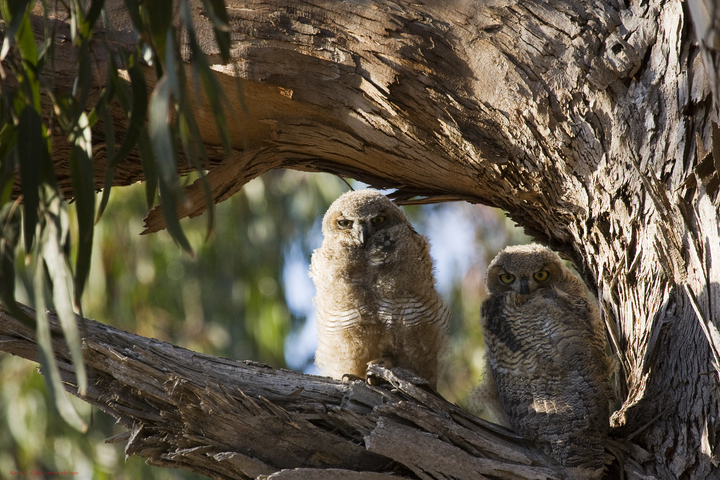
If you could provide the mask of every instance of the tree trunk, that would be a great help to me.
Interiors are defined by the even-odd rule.
[[[235,103],[233,108],[241,118],[234,133],[236,153],[209,172],[216,202],[224,200],[252,178],[274,167],[331,172],[359,179],[378,187],[398,189],[393,196],[406,203],[464,200],[501,208],[530,234],[572,260],[596,295],[623,373],[623,407],[613,416],[616,437],[631,436],[635,444],[629,456],[657,478],[708,478],[719,475],[717,450],[720,427],[718,376],[720,361],[720,199],[720,133],[717,127],[718,29],[720,14],[713,0],[608,2],[570,1],[469,2],[229,0],[227,4],[233,35],[232,55],[246,91],[247,114]],[[181,206],[181,214],[195,216],[205,209],[199,185],[189,186],[190,206]],[[208,145],[219,145],[210,114],[197,110]],[[213,67],[230,93],[234,68],[217,64]],[[194,1],[196,28],[209,39],[210,24]],[[146,218],[148,232],[164,227],[156,209]],[[122,167],[140,178],[140,163],[131,158]],[[122,27],[120,7],[111,10]],[[693,11],[699,34],[695,33],[689,11]],[[206,53],[218,55],[207,41]]]

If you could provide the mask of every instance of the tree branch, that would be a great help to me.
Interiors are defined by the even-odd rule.
[[[87,319],[79,319],[79,327],[85,330],[84,352],[89,382],[88,395],[80,398],[108,413],[129,430],[108,441],[127,442],[125,454],[143,456],[150,465],[188,469],[214,478],[249,479],[280,472],[276,478],[348,478],[360,480],[387,480],[408,477],[474,479],[483,478],[543,480],[564,478],[560,468],[514,434],[501,427],[476,418],[431,392],[426,382],[405,371],[374,367],[374,374],[389,381],[386,386],[371,386],[360,381],[345,385],[329,378],[305,375],[249,361],[234,361],[194,352],[167,343],[134,335]],[[0,350],[37,362],[36,333],[0,309]],[[77,395],[74,372],[56,317],[50,313],[55,354],[68,392]]]

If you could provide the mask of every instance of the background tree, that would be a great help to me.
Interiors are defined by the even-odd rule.
[[[138,41],[129,27],[132,23],[153,65],[142,66],[139,48],[123,62],[133,90],[117,108],[106,95],[104,123],[82,108],[93,95],[91,69],[81,61],[72,102],[59,115],[70,152],[69,168],[63,170],[61,141],[53,143],[59,190],[78,199],[80,248],[75,272],[80,293],[87,268],[88,214],[89,157],[106,158],[116,184],[148,178],[149,201],[158,184],[165,214],[153,209],[145,221],[149,232],[166,226],[183,247],[190,247],[177,227],[176,216],[197,215],[213,202],[222,201],[261,173],[277,168],[335,172],[381,187],[396,187],[395,198],[412,203],[463,200],[502,208],[529,233],[570,258],[597,295],[622,369],[624,403],[613,419],[618,437],[633,437],[629,458],[657,477],[705,478],[716,473],[717,365],[720,358],[719,311],[715,307],[720,294],[718,213],[717,106],[717,7],[712,1],[588,2],[427,2],[289,2],[273,0],[220,4],[179,2],[177,16],[142,5],[106,3],[108,17],[119,31],[104,37],[128,45]],[[9,61],[25,101],[6,102],[5,118],[13,118],[2,138],[38,145],[50,135],[39,125],[40,95],[36,95],[32,46],[16,5],[2,12],[25,64]],[[173,151],[178,144],[190,166],[207,158],[207,181],[193,183],[181,204]],[[110,138],[109,131],[140,146],[136,152],[110,141],[108,151],[88,149],[92,124],[97,135]],[[44,204],[49,215],[59,216],[52,196],[24,195],[25,214]],[[95,48],[81,21],[67,50],[83,53]],[[213,79],[232,92],[237,77],[243,79],[244,101],[220,101]],[[184,89],[194,70],[207,88],[205,101]],[[98,72],[116,72],[113,55],[94,55]],[[14,149],[24,189],[29,188],[22,167],[34,151]],[[142,102],[143,77],[155,89],[148,102]],[[222,123],[219,106],[237,115],[238,120]],[[91,20],[102,12],[95,2],[85,16]],[[149,107],[147,138],[140,123]],[[181,67],[177,50],[195,67]],[[34,222],[25,223],[26,242]],[[107,185],[100,177],[93,186]]]

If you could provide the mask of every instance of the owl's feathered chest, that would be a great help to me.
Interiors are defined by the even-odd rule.
[[[357,327],[361,325],[382,325],[386,328],[394,328],[400,325],[411,326],[427,318],[434,318],[442,303],[433,286],[431,263],[423,254],[423,246],[401,242],[390,232],[377,232],[366,245],[350,245],[328,244],[317,250],[313,256],[311,271],[317,290],[315,302],[322,317],[331,323]]]
[[[494,369],[521,375],[532,375],[536,368],[555,372],[559,375],[564,375],[574,370],[574,360],[588,361],[588,357],[598,357],[603,354],[587,348],[595,343],[593,328],[589,320],[589,304],[582,302],[568,302],[549,291],[526,296],[513,293],[492,296],[483,303],[482,311],[487,344],[489,348]]]
[[[555,395],[560,398],[573,392],[599,399],[600,404],[605,402],[608,394],[603,373],[607,368],[603,342],[592,324],[592,310],[587,302],[574,302],[570,305],[550,291],[540,295],[522,296],[511,294],[490,296],[483,304],[482,311],[486,344],[493,373],[511,422],[515,414],[513,409],[518,408],[523,411],[529,405],[535,410],[537,399]]]

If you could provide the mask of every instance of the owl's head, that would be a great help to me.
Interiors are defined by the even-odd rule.
[[[322,230],[326,239],[331,238],[346,245],[359,246],[365,246],[375,234],[388,228],[401,223],[408,223],[404,213],[391,201],[387,197],[376,190],[368,189],[348,192],[339,197],[330,207],[323,218]]]
[[[507,247],[497,255],[488,268],[486,283],[489,294],[500,294],[508,292],[514,292],[524,295],[530,294],[542,288],[547,288],[565,279],[565,270],[558,256],[548,248],[537,244],[524,245]]]

